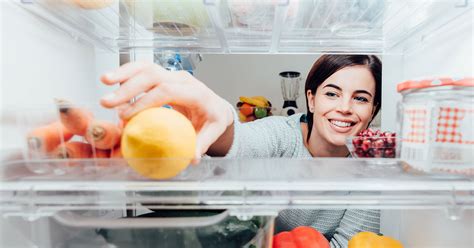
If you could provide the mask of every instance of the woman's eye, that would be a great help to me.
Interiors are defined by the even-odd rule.
[[[326,92],[325,95],[330,97],[334,97],[338,95],[337,94],[333,92]]]
[[[368,99],[364,97],[359,97],[361,96],[353,98],[357,101],[362,102],[368,102]]]

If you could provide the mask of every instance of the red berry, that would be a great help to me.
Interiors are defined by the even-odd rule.
[[[391,148],[394,147],[395,147],[395,142],[396,144],[395,138],[391,137],[389,138],[387,138],[386,141],[386,146]]]
[[[385,146],[385,142],[381,139],[377,139],[377,140],[373,142],[373,147],[376,148],[383,148]]]
[[[358,137],[355,137],[352,142],[354,146],[359,147],[362,143],[362,138]]]
[[[384,153],[383,149],[377,149],[376,151],[375,149],[374,156],[374,157],[379,158],[380,158],[384,157]]]
[[[385,157],[388,158],[393,158],[395,157],[395,153],[393,149],[386,149],[384,153],[385,153]]]
[[[355,151],[355,154],[359,157],[364,157],[364,152],[361,148],[357,148]]]
[[[371,142],[370,141],[366,139],[366,140],[363,141],[361,147],[363,151],[368,151],[371,146]]]
[[[374,157],[375,153],[375,149],[374,148],[370,148],[367,153],[367,156],[370,157]]]
[[[392,137],[392,133],[388,132],[384,132],[383,135],[383,136],[388,137]]]

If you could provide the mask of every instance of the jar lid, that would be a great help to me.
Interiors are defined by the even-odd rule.
[[[405,90],[414,89],[419,89],[435,87],[440,86],[460,86],[473,87],[474,85],[474,78],[470,77],[462,78],[452,78],[447,77],[443,78],[437,78],[417,80],[409,80],[398,84],[397,87],[397,91],[400,92]]]

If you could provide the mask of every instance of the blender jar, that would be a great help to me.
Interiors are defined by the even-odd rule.
[[[299,91],[301,78],[300,77],[300,73],[295,71],[284,71],[279,74],[281,78],[281,87],[284,103],[282,110],[282,115],[287,116],[293,115],[298,111],[296,101],[299,95]]]

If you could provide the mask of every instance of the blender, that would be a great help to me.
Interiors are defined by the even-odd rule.
[[[298,108],[296,102],[299,95],[299,87],[301,79],[300,76],[300,72],[294,71],[284,71],[279,74],[281,78],[281,86],[284,102],[282,110],[281,115],[286,116],[290,116],[298,112]]]

